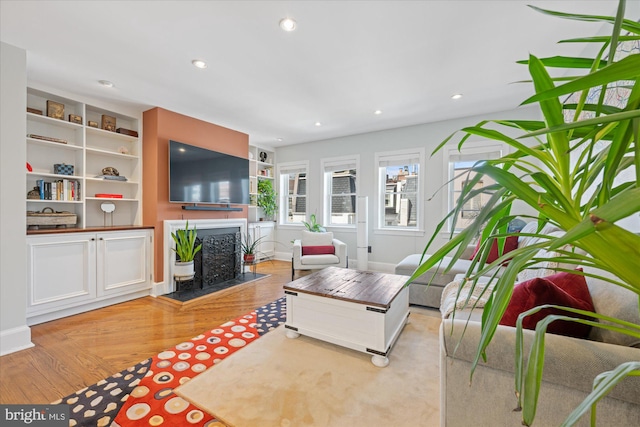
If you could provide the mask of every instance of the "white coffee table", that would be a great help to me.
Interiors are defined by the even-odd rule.
[[[372,354],[372,363],[380,368],[389,364],[388,354],[407,321],[409,315],[408,288],[405,284],[408,276],[361,271],[335,267],[328,267],[284,285],[287,304],[287,317],[285,325],[288,338],[296,338],[301,334],[362,352]]]

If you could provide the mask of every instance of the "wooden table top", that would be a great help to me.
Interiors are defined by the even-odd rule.
[[[298,292],[384,308],[389,308],[393,300],[403,288],[408,280],[409,276],[355,270],[336,267],[328,267],[284,285],[284,289],[289,291]]]

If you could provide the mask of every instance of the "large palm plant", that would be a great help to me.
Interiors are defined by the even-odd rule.
[[[423,261],[410,280],[415,279],[442,261],[446,255],[452,255],[451,265],[460,258],[464,249],[480,234],[483,244],[467,274],[472,279],[484,275],[492,275],[507,258],[511,260],[493,289],[491,297],[483,312],[482,333],[473,369],[482,358],[509,303],[518,272],[534,266],[540,259],[535,257],[541,248],[558,254],[550,259],[577,266],[588,265],[612,273],[620,279],[610,286],[621,286],[640,295],[640,236],[618,225],[618,220],[640,213],[640,108],[640,54],[631,54],[616,62],[614,54],[619,42],[640,40],[640,23],[624,19],[625,1],[620,0],[616,18],[562,13],[533,8],[540,12],[568,19],[611,23],[613,28],[612,36],[583,38],[563,41],[602,44],[594,58],[553,57],[541,59],[531,55],[526,61],[536,93],[522,104],[538,103],[544,121],[522,121],[506,120],[486,121],[454,133],[435,150],[456,139],[461,147],[470,136],[498,141],[512,146],[512,153],[499,159],[476,163],[466,181],[455,209],[440,223],[425,249],[424,255],[444,225],[456,219],[463,205],[481,192],[490,193],[491,197],[472,224],[429,257],[423,257]],[[522,315],[517,328],[515,388],[525,425],[530,425],[534,419],[544,363],[544,335],[548,322],[560,319],[583,323],[624,333],[640,338],[640,326],[592,313],[592,317],[609,323],[571,317],[575,313],[586,314],[578,310],[566,310],[566,316],[549,316],[536,327],[535,339],[526,362],[523,353],[521,319],[542,308],[538,307]],[[491,263],[485,263],[493,240],[504,246],[509,221],[517,217],[510,209],[515,201],[521,201],[534,210],[541,229],[545,223],[551,223],[567,232],[561,237],[534,235],[541,238],[537,244],[517,249]],[[595,403],[626,375],[640,375],[640,361],[630,361],[594,380],[594,391],[565,421],[566,425],[574,424],[590,407],[594,423]],[[623,85],[629,94],[626,105],[619,107],[605,105],[605,92],[611,84]],[[569,68],[569,77],[552,78],[547,70],[552,67]],[[477,185],[485,174],[497,183],[478,189]],[[633,171],[625,183],[617,179],[622,171]],[[568,94],[578,96],[577,103],[562,103]],[[594,90],[601,90],[595,101],[588,101]],[[583,251],[563,250],[567,243]]]

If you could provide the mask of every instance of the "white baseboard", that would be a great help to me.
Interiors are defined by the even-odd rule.
[[[151,290],[150,291],[150,295],[154,297],[156,297],[170,293],[169,285],[168,281],[165,281],[161,282],[154,282]]]
[[[31,329],[25,325],[18,327],[0,331],[0,356],[1,356],[29,348],[34,347],[34,345],[31,341]]]

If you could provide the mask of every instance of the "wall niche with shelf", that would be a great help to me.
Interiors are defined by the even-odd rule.
[[[140,119],[62,96],[32,88],[27,88],[27,136],[26,211],[40,212],[47,206],[58,212],[71,212],[77,216],[76,228],[110,225],[142,225],[142,188],[141,181],[142,171],[140,129]],[[107,220],[100,206],[103,201],[115,202],[116,208]],[[55,182],[56,191],[35,198],[35,192],[27,194],[36,188],[52,186]],[[56,164],[73,166],[73,171],[70,175],[68,170],[63,174],[53,168]],[[111,168],[118,172],[118,176],[103,174],[103,168]],[[48,104],[56,106],[55,117],[48,117]],[[102,129],[104,115],[110,130]]]
[[[257,222],[264,218],[264,214],[261,208],[257,206],[258,190],[258,181],[265,179],[272,180],[275,187],[275,151],[255,146],[249,146],[249,158],[250,162],[249,169],[249,183],[250,203],[248,213],[248,222]]]

